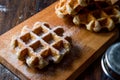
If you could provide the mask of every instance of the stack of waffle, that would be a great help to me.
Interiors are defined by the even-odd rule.
[[[60,17],[64,18],[68,16],[72,16],[73,18],[73,23],[79,26],[85,26],[87,30],[94,31],[94,32],[98,32],[103,29],[106,29],[110,31],[114,29],[115,25],[115,24],[120,23],[120,14],[119,7],[115,5],[111,5],[111,4],[104,1],[95,1],[89,2],[92,0],[77,0],[78,1],[71,0],[67,0],[69,1],[65,0],[64,1],[62,0],[60,2],[60,3],[57,4],[55,8],[56,10],[56,15],[57,13],[58,17]],[[80,3],[79,1],[80,1],[82,2]]]
[[[70,48],[69,37],[68,37],[63,34],[64,32],[63,28],[59,26],[51,29],[49,26],[49,24],[45,23],[37,22],[33,27],[33,29],[30,29],[26,27],[23,28],[20,36],[16,37],[12,39],[12,43],[11,43],[14,50],[15,52],[16,50],[16,54],[18,58],[18,59],[24,62],[30,67],[37,68],[41,69],[48,65],[51,61],[54,63],[59,63],[65,54],[69,52],[70,50]]]

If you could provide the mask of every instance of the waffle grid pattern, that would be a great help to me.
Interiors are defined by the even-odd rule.
[[[104,28],[106,28],[110,31],[114,29],[113,28],[115,27],[115,24],[120,23],[120,11],[115,7],[117,6],[111,6],[107,4],[99,3],[96,2],[96,3],[91,4],[83,9],[76,15],[75,15],[73,19],[73,23],[77,25],[85,25],[88,30],[97,32]]]
[[[46,23],[38,22],[36,24],[35,22],[33,29],[30,29],[26,27],[23,28],[20,36],[19,36],[15,39],[13,39],[12,44],[14,49],[16,50],[18,58],[19,59],[26,62],[29,67],[36,67],[40,69],[41,69],[48,65],[50,61],[53,61],[55,63],[59,63],[65,54],[69,52],[70,48],[70,43],[66,40],[67,38],[68,37],[63,35],[64,31],[62,27],[59,26],[52,29],[49,27],[50,25]]]
[[[78,13],[79,11],[79,10],[88,5],[89,1],[88,2],[85,0],[75,0],[77,1],[71,0],[60,0],[59,3],[55,6],[55,10],[57,11],[55,11],[58,17],[63,18],[67,16],[68,15],[74,15]]]

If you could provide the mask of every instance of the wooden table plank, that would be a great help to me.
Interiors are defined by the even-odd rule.
[[[93,32],[87,31],[87,30],[83,28],[79,28],[71,23],[69,23],[66,21],[57,17],[54,10],[54,7],[57,2],[50,6],[32,17],[20,24],[15,27],[9,31],[4,34],[0,36],[0,43],[1,41],[0,48],[0,61],[12,71],[22,79],[26,79],[39,80],[39,79],[44,80],[66,80],[64,79],[72,80],[74,79],[82,72],[99,56],[103,53],[108,46],[118,38],[118,30],[116,29],[111,32],[91,33]],[[71,36],[72,40],[73,48],[72,46],[71,52],[69,55],[65,56],[65,57],[61,62],[60,64],[52,65],[48,66],[48,68],[44,70],[37,71],[29,68],[18,60],[17,60],[16,56],[12,51],[9,44],[10,44],[11,38],[12,36],[20,34],[22,27],[26,25],[32,26],[36,21],[42,21],[47,22],[51,25],[53,26],[60,25],[65,29],[66,33],[67,34]],[[64,76],[63,74],[64,72]]]

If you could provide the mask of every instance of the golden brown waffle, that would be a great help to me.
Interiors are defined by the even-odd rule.
[[[20,36],[17,37],[12,40],[12,44],[13,48],[16,52],[18,59],[25,62],[29,67],[32,67],[41,69],[48,65],[49,63],[49,62],[53,61],[55,63],[59,63],[65,54],[69,52],[70,50],[70,43],[66,40],[69,39],[68,37],[63,34],[64,32],[63,28],[59,26],[51,29],[47,23],[38,22],[34,24],[33,29],[30,29],[26,27],[24,27],[22,31]]]
[[[117,0],[59,0],[59,2],[55,7],[55,13],[56,13],[58,17],[63,18],[69,15],[72,16],[73,16],[78,13],[81,9],[87,6],[92,3],[100,1],[101,2],[105,2],[111,5],[115,4],[115,3],[119,1]]]
[[[56,13],[58,17],[62,18],[66,16],[67,15],[68,15],[66,8],[66,6],[67,0],[60,0],[60,4],[59,2],[55,7],[55,13]]]
[[[120,23],[120,11],[115,7],[117,6],[110,6],[110,5],[106,3],[97,2],[92,4],[91,4],[86,7],[79,12],[76,16],[74,16],[73,20],[74,24],[79,25],[86,26],[86,27],[88,30],[97,32],[104,28],[108,29],[110,32],[115,26],[115,24]]]
[[[55,7],[55,10],[57,11],[55,11],[58,17],[62,18],[68,15],[74,15],[78,13],[80,9],[88,5],[88,4],[90,0],[61,0],[60,1]],[[92,1],[94,0],[91,0]]]

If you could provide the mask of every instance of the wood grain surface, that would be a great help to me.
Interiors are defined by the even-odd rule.
[[[13,0],[9,1],[5,0],[0,0],[0,5],[2,4],[6,4],[3,6],[7,6],[7,8],[5,7],[3,7],[4,9],[2,10],[2,6],[0,9],[0,34],[2,34],[16,25],[20,23],[30,17],[43,9],[51,4],[57,0],[48,0],[50,1],[46,0]],[[5,11],[3,10],[5,9],[10,9],[6,11]]]
[[[118,38],[118,31],[116,28],[115,30],[111,32],[107,32],[95,33],[88,31],[84,28],[80,28],[74,25],[67,20],[68,21],[64,21],[63,19],[58,18],[54,12],[54,7],[57,2],[53,4],[39,13],[30,18],[22,23],[18,25],[9,31],[4,34],[0,36],[0,40],[1,44],[0,49],[0,60],[2,64],[3,64],[12,71],[23,80],[25,79],[40,80],[38,79],[45,80],[66,80],[64,79],[72,80],[74,79],[82,72],[96,59],[103,53],[106,49],[111,44]],[[71,36],[72,40],[72,44],[73,46],[69,55],[68,55],[62,60],[60,64],[47,66],[49,67],[48,68],[42,71],[37,71],[29,68],[18,60],[17,59],[15,54],[13,53],[8,44],[10,43],[11,39],[12,36],[20,34],[21,30],[23,26],[27,25],[31,27],[36,21],[42,21],[47,22],[54,27],[54,26],[61,25],[65,29],[66,33],[67,34]],[[64,76],[63,74],[64,72]]]

